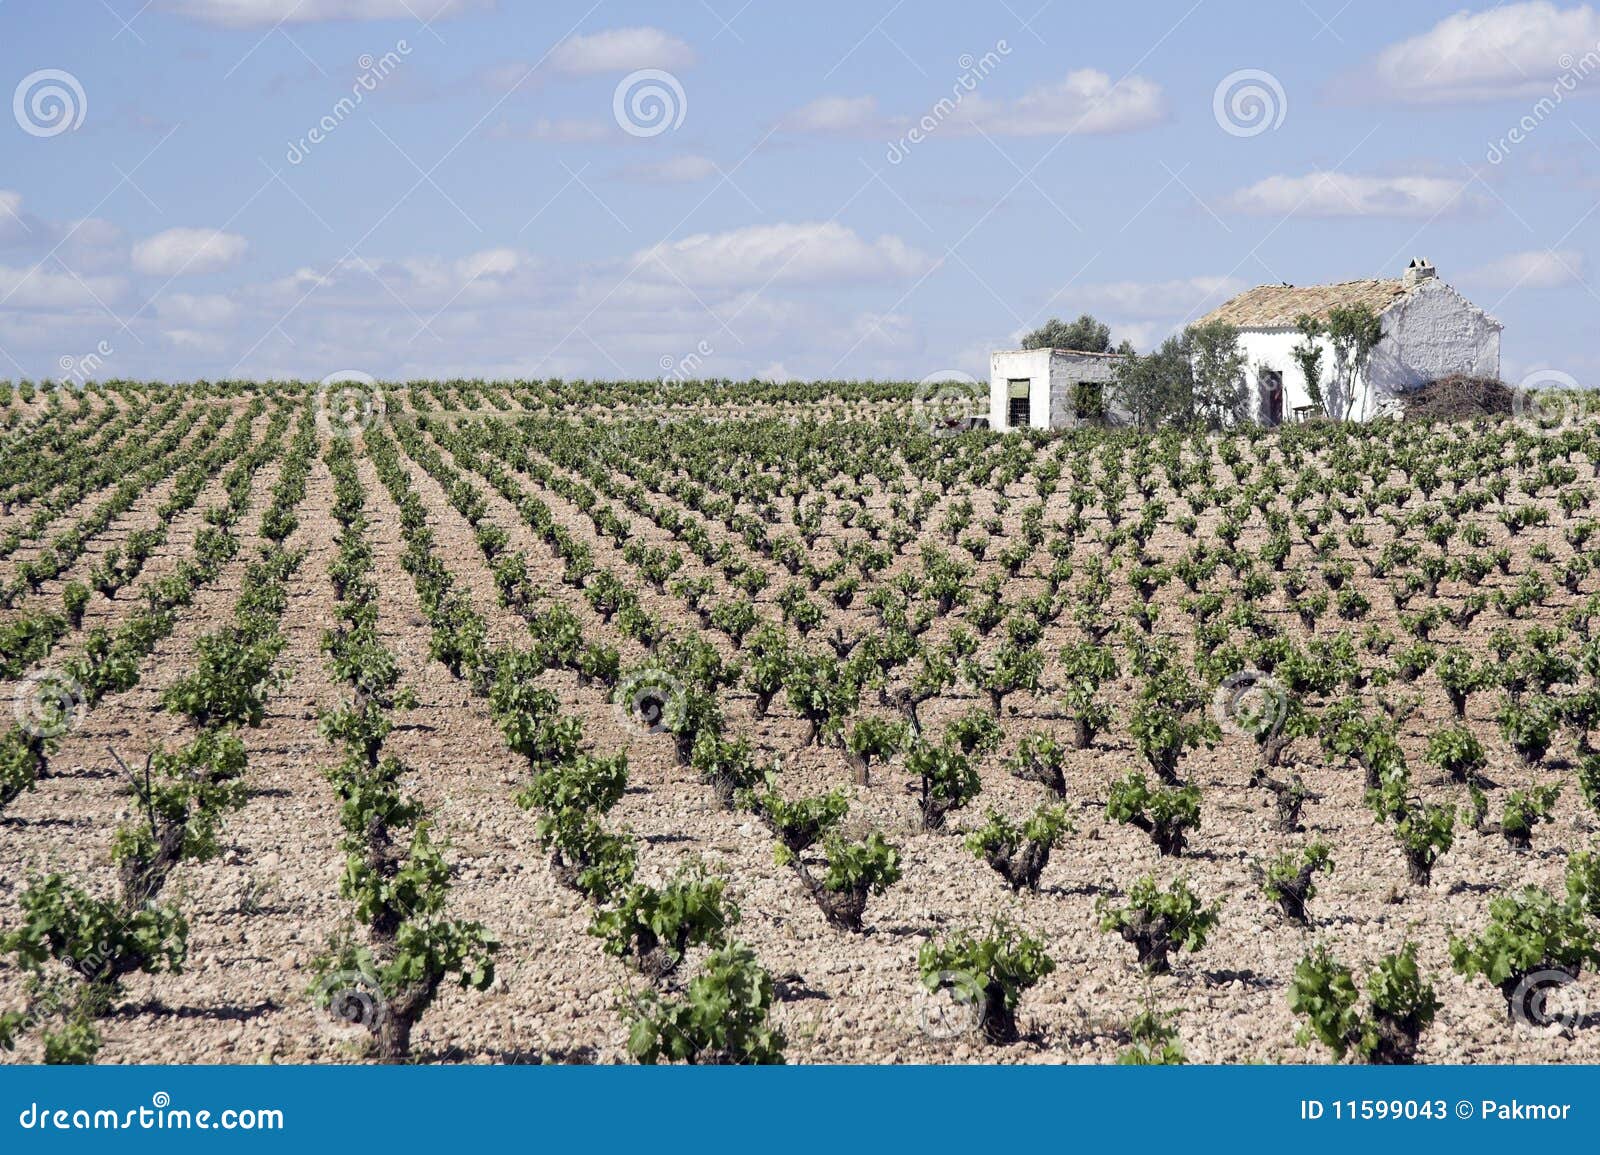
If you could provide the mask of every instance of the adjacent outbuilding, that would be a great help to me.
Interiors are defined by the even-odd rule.
[[[1120,355],[1108,353],[1093,353],[1062,349],[1042,348],[1000,351],[991,354],[989,428],[1001,431],[1027,428],[1056,430],[1103,422],[1112,415],[1107,393]]]

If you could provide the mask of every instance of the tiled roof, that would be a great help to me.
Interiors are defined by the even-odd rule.
[[[1367,306],[1373,313],[1380,314],[1413,290],[1400,279],[1371,279],[1324,285],[1298,287],[1284,284],[1259,286],[1234,298],[1201,319],[1200,324],[1219,321],[1240,328],[1292,328],[1302,314],[1326,321],[1329,311],[1337,307]]]

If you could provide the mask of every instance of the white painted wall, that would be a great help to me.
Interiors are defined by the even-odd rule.
[[[1383,338],[1374,351],[1365,379],[1357,382],[1354,419],[1368,420],[1383,403],[1408,389],[1454,373],[1493,378],[1499,377],[1501,331],[1497,322],[1438,279],[1427,280],[1381,315]],[[1290,352],[1301,340],[1293,329],[1241,330],[1240,345],[1246,356],[1252,415],[1258,416],[1261,368],[1278,370],[1283,375],[1285,420],[1290,419],[1294,408],[1312,404],[1308,387]],[[1325,396],[1332,376],[1332,345],[1324,338],[1323,379]]]
[[[1494,320],[1441,281],[1432,278],[1404,297],[1383,315],[1385,338],[1375,351],[1368,373],[1375,396],[1381,400],[1404,390],[1453,373],[1498,378],[1500,370],[1500,327]]]
[[[1291,420],[1293,408],[1311,405],[1310,393],[1304,376],[1294,362],[1291,351],[1301,340],[1297,331],[1278,329],[1241,330],[1239,344],[1246,357],[1246,375],[1249,392],[1248,414],[1254,419],[1260,420],[1261,370],[1274,370],[1282,374],[1285,421]],[[1331,348],[1325,348],[1324,380],[1328,378]]]
[[[1049,389],[1051,349],[997,351],[991,355],[990,393],[990,429],[1000,431],[1008,430],[1009,380],[1026,378],[1030,380],[1029,404],[1029,427],[1043,429],[1049,428]]]

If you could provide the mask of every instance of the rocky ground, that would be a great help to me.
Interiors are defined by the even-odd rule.
[[[745,813],[729,811],[673,757],[668,738],[647,733],[571,675],[545,674],[599,751],[627,750],[632,786],[609,820],[640,839],[642,876],[657,881],[693,856],[727,877],[742,917],[735,931],[780,982],[776,1016],[793,1062],[1108,1063],[1127,1045],[1127,1024],[1147,1006],[1171,1015],[1191,1062],[1327,1062],[1325,1049],[1299,1044],[1285,992],[1295,964],[1315,941],[1358,970],[1412,940],[1443,1004],[1419,1056],[1426,1062],[1600,1062],[1600,1014],[1591,1012],[1573,1029],[1532,1030],[1509,1021],[1499,992],[1450,971],[1448,937],[1481,929],[1490,897],[1531,883],[1559,889],[1567,853],[1587,845],[1596,823],[1570,787],[1528,852],[1513,852],[1497,834],[1462,831],[1426,889],[1410,885],[1392,838],[1363,806],[1360,770],[1327,764],[1313,740],[1297,741],[1288,759],[1314,793],[1298,833],[1279,833],[1267,793],[1249,784],[1256,749],[1238,735],[1191,756],[1184,771],[1203,790],[1203,825],[1180,860],[1162,859],[1143,833],[1104,818],[1107,785],[1138,765],[1122,726],[1070,759],[1068,803],[1076,829],[1052,858],[1039,893],[1016,896],[962,842],[988,806],[1018,817],[1044,801],[1043,789],[1008,777],[994,756],[983,763],[983,796],[942,832],[921,831],[910,779],[896,762],[851,789],[853,826],[883,831],[904,854],[904,881],[870,902],[862,935],[831,929],[793,873],[774,864],[774,837]],[[282,685],[262,728],[246,733],[252,800],[228,820],[221,858],[180,868],[168,886],[191,920],[189,959],[181,975],[135,976],[103,1028],[102,1062],[341,1062],[361,1059],[361,1042],[313,1005],[308,965],[343,925],[336,799],[321,771],[334,751],[316,735],[316,712],[341,697],[324,666],[319,640],[333,620],[331,477],[318,461],[294,539],[309,554],[290,582]],[[533,839],[533,818],[512,801],[523,767],[505,748],[486,706],[428,655],[428,628],[399,557],[402,545],[395,507],[363,460],[382,601],[381,629],[418,698],[389,743],[412,771],[406,782],[435,820],[455,869],[451,913],[484,922],[501,940],[495,984],[482,994],[446,990],[413,1039],[420,1061],[613,1062],[626,1060],[622,1007],[644,984],[587,933],[590,907],[556,883]],[[17,894],[29,878],[50,871],[110,880],[109,839],[130,803],[107,746],[131,761],[182,731],[158,706],[160,690],[185,671],[197,636],[228,616],[244,555],[199,597],[146,663],[138,688],[100,704],[64,741],[50,776],[0,816],[0,929],[15,925]],[[1057,968],[1021,1002],[1022,1042],[998,1047],[956,1030],[918,986],[917,951],[931,937],[999,917],[1042,937]],[[1125,943],[1098,930],[1096,908],[1144,873],[1187,878],[1203,897],[1223,903],[1220,926],[1200,953],[1176,957],[1172,975],[1146,980]],[[783,754],[785,790],[797,796],[852,782],[842,751],[800,746],[806,725],[781,706],[759,720],[746,693],[725,695],[730,727]],[[430,477],[413,465],[413,483],[428,503],[438,544],[501,644],[522,637],[523,623],[495,604],[493,579],[465,524]],[[1319,881],[1310,931],[1291,925],[1260,892],[1255,872],[1263,858],[1320,839],[1331,843],[1336,870]],[[527,553],[548,596],[571,606],[591,632],[605,629],[583,601],[559,585],[559,567],[504,501],[490,492],[491,515]],[[1017,694],[1003,720],[1008,744],[1030,729],[1068,732],[1046,699]],[[1487,772],[1508,787],[1569,777],[1559,750],[1537,771],[1500,756]],[[1430,681],[1404,735],[1411,751],[1448,717],[1449,707]],[[180,518],[150,572],[159,573],[191,543],[197,515]],[[24,977],[0,964],[0,1008],[22,1004]],[[245,540],[253,541],[275,467],[258,477]],[[927,707],[932,727],[979,702],[955,695]],[[694,621],[670,595],[647,592],[646,603],[681,626]],[[1500,748],[1485,694],[1470,719],[1491,750]],[[553,493],[539,493],[576,534],[593,529]],[[1417,757],[1412,769],[1429,796],[1453,797]],[[113,621],[121,611],[97,598],[88,624]],[[26,1039],[6,1061],[38,1061],[37,1043]],[[627,572],[606,542],[593,541],[599,562]],[[1132,684],[1112,687],[1113,708],[1125,708]],[[1580,986],[1600,1012],[1600,988],[1591,977]],[[851,629],[867,619],[860,608],[836,618]]]

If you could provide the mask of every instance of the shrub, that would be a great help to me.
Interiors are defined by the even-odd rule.
[[[1489,902],[1490,924],[1474,939],[1451,938],[1449,948],[1453,969],[1467,976],[1481,975],[1500,990],[1506,1001],[1508,1017],[1518,1014],[1520,1002],[1540,993],[1527,988],[1524,981],[1541,972],[1555,971],[1575,980],[1585,966],[1600,965],[1600,952],[1585,917],[1584,905],[1570,892],[1560,900],[1543,890],[1531,886],[1513,894],[1496,897]],[[1520,1009],[1525,1016],[1533,1007],[1521,1005]]]
[[[1061,651],[1062,665],[1059,674],[1065,682],[1063,706],[1074,726],[1074,744],[1079,750],[1089,747],[1097,733],[1104,730],[1109,721],[1109,711],[1096,696],[1099,688],[1105,681],[1117,675],[1117,663],[1109,647],[1090,642],[1068,645]]]
[[[748,659],[744,662],[746,688],[755,696],[755,717],[765,717],[774,697],[783,691],[793,659],[784,635],[776,627],[767,626],[756,632],[748,647]]]
[[[638,862],[631,835],[610,833],[590,812],[571,810],[559,819],[549,814],[541,815],[536,829],[541,847],[552,854],[552,868],[559,882],[576,890],[595,903],[611,902],[633,880]]]
[[[1566,887],[1570,901],[1578,905],[1592,917],[1600,918],[1600,851],[1591,849],[1573,854],[1569,860],[1566,879]]]
[[[26,791],[32,790],[48,764],[48,754],[54,744],[51,740],[23,728],[19,725],[13,725],[0,740],[0,809],[7,805]]]
[[[1168,1023],[1167,1017],[1148,1007],[1129,1024],[1129,1033],[1132,1045],[1118,1054],[1117,1065],[1144,1066],[1185,1064],[1186,1060],[1177,1030]]]
[[[964,756],[983,756],[991,753],[998,748],[1003,736],[1001,728],[993,718],[978,710],[973,710],[954,719],[949,725],[945,734],[946,745],[953,745]]]
[[[1152,788],[1145,774],[1134,771],[1112,785],[1106,809],[1107,818],[1112,821],[1130,824],[1147,833],[1163,855],[1181,855],[1186,843],[1186,832],[1200,827],[1200,791],[1194,785],[1177,788],[1156,786]]]
[[[749,741],[745,739],[726,740],[718,733],[707,731],[700,734],[696,740],[690,761],[704,783],[712,787],[719,802],[726,808],[733,808],[738,793],[749,789],[762,779],[761,771],[757,768]]]
[[[1040,876],[1048,864],[1051,851],[1072,828],[1064,806],[1042,806],[1021,826],[1014,824],[992,809],[987,812],[985,825],[966,839],[967,848],[1001,874],[1013,891],[1037,889]]]
[[[782,1032],[769,1024],[769,1015],[775,996],[772,980],[749,949],[736,943],[709,955],[682,995],[664,998],[649,992],[633,1004],[628,1014],[629,1052],[639,1063],[653,1065],[664,1060],[700,1064],[782,1064],[786,1041]]]
[[[954,987],[957,996],[976,1001],[978,1025],[990,1042],[1009,1043],[1018,1037],[1016,1013],[1022,994],[1056,969],[1042,941],[1025,934],[1005,922],[998,922],[982,937],[963,931],[941,942],[930,941],[921,948],[918,960],[922,983],[931,994]]]
[[[1021,690],[1036,691],[1043,668],[1043,657],[1035,647],[1017,645],[1008,641],[1000,646],[989,664],[984,665],[975,658],[968,659],[964,666],[965,675],[973,685],[989,697],[993,718],[999,718],[1002,713],[1004,697]]]
[[[1298,853],[1288,852],[1272,860],[1263,873],[1262,884],[1263,893],[1271,900],[1277,903],[1285,916],[1302,925],[1310,925],[1305,903],[1315,896],[1316,890],[1313,879],[1317,872],[1333,870],[1330,847],[1319,839]]]
[[[274,631],[257,639],[232,625],[219,632],[201,637],[197,642],[198,660],[195,672],[178,680],[164,693],[162,701],[168,710],[189,715],[201,727],[227,724],[259,727],[264,719],[266,694],[281,680],[281,673],[275,676],[272,669],[285,643],[283,637]]]
[[[1432,984],[1423,979],[1416,961],[1416,944],[1410,942],[1398,953],[1385,956],[1366,976],[1367,1005],[1364,1012],[1357,1007],[1361,1000],[1351,970],[1335,960],[1324,946],[1318,946],[1296,966],[1289,993],[1290,1010],[1308,1019],[1299,1036],[1302,1044],[1315,1037],[1342,1059],[1351,1054],[1360,1061],[1382,1064],[1412,1064],[1422,1032],[1431,1024],[1439,1005]]]
[[[1592,811],[1600,815],[1600,753],[1580,754],[1576,775],[1581,794]]]
[[[1509,792],[1505,800],[1501,823],[1501,833],[1509,845],[1518,849],[1528,849],[1531,845],[1531,836],[1535,824],[1549,821],[1561,790],[1559,783]]]
[[[202,731],[191,744],[174,754],[163,750],[149,757],[141,773],[131,776],[137,818],[121,827],[113,838],[112,857],[118,865],[123,895],[130,905],[142,905],[160,890],[172,868],[180,861],[207,861],[220,851],[216,835],[224,812],[242,807],[248,794],[243,778],[247,758],[242,742],[229,732]]]
[[[62,590],[62,600],[67,618],[74,630],[80,627],[91,595],[89,588],[80,582],[75,581],[67,584]]]
[[[1452,646],[1439,657],[1433,669],[1447,693],[1456,717],[1464,719],[1469,695],[1486,685],[1485,668],[1474,664],[1470,654],[1460,646]]]
[[[1509,697],[1504,699],[1496,715],[1502,735],[1522,759],[1529,764],[1537,764],[1542,760],[1551,743],[1554,731],[1559,723],[1559,713],[1553,701],[1541,696],[1516,701]]]
[[[1323,712],[1320,722],[1320,739],[1324,751],[1330,755],[1352,759],[1364,769],[1367,789],[1376,791],[1388,780],[1405,774],[1405,758],[1398,741],[1394,720],[1380,716],[1375,718],[1364,715],[1359,700],[1351,695],[1329,705]]]
[[[1144,686],[1130,718],[1130,732],[1136,747],[1162,782],[1176,784],[1179,761],[1187,750],[1201,746],[1212,747],[1220,736],[1220,727],[1209,717],[1194,719],[1188,716],[1200,705],[1200,694],[1185,677],[1170,669],[1152,677]]]
[[[1376,788],[1367,792],[1367,803],[1380,822],[1389,821],[1406,862],[1412,882],[1421,886],[1430,885],[1432,868],[1439,858],[1453,846],[1456,813],[1453,808],[1424,802],[1409,791],[1409,777],[1402,768]]]
[[[627,756],[619,754],[607,760],[581,755],[553,763],[535,775],[531,783],[515,796],[516,803],[525,809],[537,810],[547,822],[557,825],[570,818],[588,815],[604,815],[612,809],[625,792],[629,778]]]
[[[1437,731],[1429,739],[1426,756],[1428,761],[1442,770],[1454,781],[1462,783],[1474,782],[1487,761],[1480,742],[1466,727],[1456,726]]]
[[[949,813],[966,805],[981,790],[981,779],[965,754],[946,745],[935,745],[919,739],[911,746],[906,759],[907,770],[920,779],[920,807],[924,829],[932,830],[942,828]]]
[[[400,925],[392,950],[380,959],[366,947],[347,940],[335,943],[333,949],[313,965],[313,996],[320,1005],[338,1011],[337,1000],[363,995],[374,999],[371,1013],[363,1018],[381,1062],[402,1063],[409,1057],[412,1030],[430,1005],[446,979],[453,975],[463,989],[485,990],[493,981],[497,942],[479,923],[410,917]],[[352,990],[350,983],[358,982],[362,990]]]
[[[826,836],[823,852],[827,867],[819,880],[804,863],[781,847],[780,858],[791,857],[805,884],[831,925],[856,932],[862,929],[862,919],[869,896],[883,893],[902,877],[899,852],[878,833],[873,833],[864,842],[849,844],[835,834]]]
[[[1274,796],[1277,829],[1287,834],[1301,830],[1300,815],[1306,802],[1321,797],[1308,790],[1299,774],[1294,774],[1286,782],[1263,776],[1261,782]]]
[[[29,884],[20,895],[21,917],[18,928],[0,936],[0,952],[15,955],[20,966],[36,973],[50,958],[58,961],[89,984],[114,991],[122,978],[136,972],[179,972],[186,954],[187,922],[173,905],[147,906],[131,911],[114,901],[97,898],[76,887],[58,873]]]
[[[786,674],[785,689],[790,707],[811,725],[805,744],[842,744],[844,721],[858,708],[861,686],[852,667],[827,654],[808,656],[802,654],[792,658]]]
[[[745,637],[757,624],[759,619],[754,608],[747,599],[740,598],[718,602],[710,612],[710,625],[728,635],[736,648],[741,647]]]
[[[1004,761],[1003,765],[1013,776],[1026,781],[1033,781],[1045,786],[1057,797],[1065,797],[1066,789],[1064,770],[1066,751],[1053,735],[1042,732],[1034,732],[1023,736],[1013,755]]]
[[[1136,948],[1138,960],[1151,975],[1170,971],[1169,955],[1175,950],[1194,952],[1202,949],[1218,918],[1218,907],[1206,908],[1200,898],[1191,891],[1185,880],[1174,880],[1165,891],[1160,889],[1153,875],[1138,879],[1129,893],[1127,904],[1119,909],[1102,897],[1097,903],[1101,931],[1118,933]]]
[[[868,784],[872,759],[884,761],[904,749],[908,736],[908,727],[902,722],[869,715],[860,719],[850,733],[847,743],[848,750],[859,762],[857,781],[862,785]]]
[[[595,912],[590,932],[603,939],[607,953],[632,960],[641,972],[656,979],[674,971],[689,947],[700,945],[719,947],[724,944],[724,931],[739,920],[739,908],[724,898],[725,880],[708,877],[702,865],[692,864],[684,868],[661,889],[641,884],[629,885],[611,907]]]
[[[844,790],[839,789],[820,795],[793,801],[786,800],[777,789],[777,777],[768,774],[766,791],[759,795],[749,797],[757,813],[773,831],[791,854],[798,854],[808,849],[843,819],[849,810],[849,800]]]

